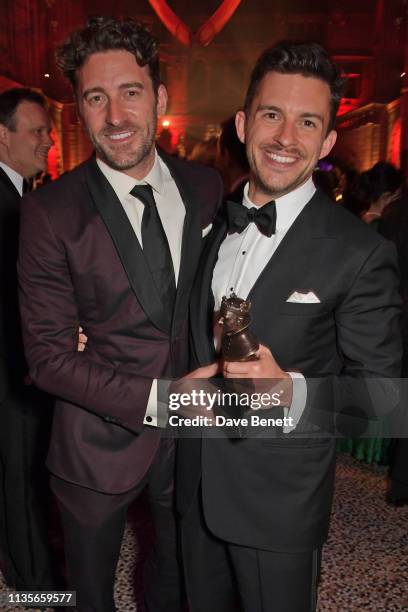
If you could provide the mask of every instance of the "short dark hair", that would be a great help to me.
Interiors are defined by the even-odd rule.
[[[96,16],[88,19],[86,26],[73,32],[58,48],[56,54],[57,64],[65,77],[69,79],[74,90],[76,86],[76,72],[84,63],[89,56],[95,53],[113,50],[126,50],[133,54],[140,67],[147,65],[155,94],[160,84],[160,72],[158,50],[158,42],[152,35],[145,25],[130,18],[120,21],[110,17]]]
[[[6,90],[0,94],[0,123],[6,126],[11,131],[16,131],[17,128],[15,114],[20,103],[25,102],[35,103],[47,110],[47,103],[45,98],[41,94],[34,90],[27,88],[12,88],[7,90]]]
[[[252,72],[248,89],[246,95],[244,106],[245,113],[248,114],[259,86],[265,75],[270,72],[277,72],[283,74],[299,74],[306,77],[315,77],[325,82],[329,86],[331,95],[330,106],[330,118],[328,131],[334,128],[336,116],[344,88],[345,79],[341,77],[337,68],[330,58],[327,52],[320,45],[313,43],[283,41],[264,51],[258,59]]]

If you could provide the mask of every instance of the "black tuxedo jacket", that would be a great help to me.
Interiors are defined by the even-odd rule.
[[[249,296],[252,303],[252,330],[270,350],[283,370],[299,370],[307,377],[327,377],[341,375],[398,377],[400,364],[399,303],[396,262],[393,247],[359,220],[328,199],[321,191],[317,191],[295,221],[254,285]],[[298,437],[296,431],[280,439],[255,438],[235,439],[203,439],[201,444],[195,440],[180,440],[178,459],[178,508],[183,515],[189,507],[201,475],[204,510],[207,525],[214,534],[228,541],[255,548],[293,552],[311,549],[322,543],[327,535],[334,478],[334,440]],[[212,308],[211,280],[220,245],[226,234],[226,224],[221,214],[203,253],[191,304],[192,339],[197,363],[206,364],[214,359],[212,336]],[[314,292],[320,299],[319,303],[293,303],[286,301],[295,290]]]
[[[140,246],[121,204],[93,158],[51,184],[23,199],[19,262],[20,296],[26,354],[32,377],[39,386],[57,397],[48,464],[51,471],[63,479],[108,493],[124,492],[137,484],[149,467],[158,445],[160,435],[158,429],[142,425],[153,378],[179,376],[185,372],[188,364],[187,336],[189,296],[201,250],[203,228],[210,224],[221,199],[221,179],[213,170],[163,155],[181,194],[186,210],[177,297],[173,319],[164,308],[157,294]],[[89,338],[85,353],[76,352],[78,325],[82,325]]]
[[[379,230],[380,233],[395,244],[398,256],[400,275],[400,290],[402,298],[402,328],[403,350],[403,361],[402,374],[405,378],[408,374],[408,243],[407,239],[408,231],[408,195],[404,194],[400,199],[394,202],[386,208],[380,223]]]
[[[18,248],[19,216],[21,196],[5,172],[0,167],[0,303],[0,403],[4,398],[6,393],[18,395],[23,382],[23,378],[27,371],[24,360],[24,354],[21,334],[18,304],[16,263]]]
[[[394,242],[397,250],[399,262],[401,283],[400,287],[402,299],[402,330],[403,352],[402,377],[408,377],[408,244],[407,240],[408,230],[408,207],[407,194],[404,194],[401,198],[387,207],[381,221],[379,230],[381,234]],[[394,440],[391,456],[391,484],[389,492],[390,497],[396,499],[408,499],[408,438]]]

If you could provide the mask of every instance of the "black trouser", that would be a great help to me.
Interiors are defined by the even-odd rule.
[[[391,501],[408,500],[408,439],[398,439],[394,440],[391,462],[391,478],[389,494]]]
[[[145,582],[145,603],[147,612],[180,612],[180,576],[176,550],[176,531],[174,515],[173,485],[174,469],[174,442],[170,440],[163,440],[145,477],[135,488],[123,494],[113,495],[98,492],[66,482],[53,476],[51,480],[51,486],[57,498],[61,512],[64,535],[69,587],[77,592],[77,610],[81,612],[115,612],[113,594],[114,580],[126,519],[126,514],[129,506],[147,485],[155,529],[155,540],[152,553],[147,564]]]
[[[48,448],[53,399],[31,387],[23,390],[19,396],[7,395],[0,404],[0,556],[5,580],[8,586],[23,590],[42,590],[55,588],[48,546],[48,528],[51,505],[51,496],[48,483],[49,477],[45,465],[45,459]]]
[[[282,553],[245,547],[226,542],[212,535],[206,527],[203,516],[200,490],[196,500],[181,523],[183,556],[187,593],[191,612],[232,612],[238,610],[249,612],[314,612],[316,608],[317,592],[317,584],[320,571],[321,553],[320,549],[301,553]]]

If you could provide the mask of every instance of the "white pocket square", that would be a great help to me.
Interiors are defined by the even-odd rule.
[[[303,304],[312,303],[320,303],[320,300],[316,294],[312,291],[304,292],[298,291],[294,291],[286,301],[290,303],[305,303]]]
[[[208,235],[212,228],[213,224],[211,223],[202,230],[202,238],[206,237]]]

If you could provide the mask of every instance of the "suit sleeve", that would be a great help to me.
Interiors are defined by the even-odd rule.
[[[398,290],[399,285],[397,259],[393,244],[382,240],[368,255],[358,271],[347,293],[335,311],[335,317],[337,337],[337,349],[343,363],[343,371],[331,381],[327,380],[321,385],[314,381],[317,391],[315,395],[312,422],[326,423],[327,429],[331,430],[334,424],[336,435],[351,437],[360,437],[368,434],[370,430],[370,420],[385,419],[386,427],[392,429],[402,390],[400,377],[402,351],[400,325],[401,300]],[[327,399],[330,387],[333,401]],[[334,409],[332,416],[327,408],[332,405]],[[327,426],[333,417],[336,422]]]
[[[368,433],[370,419],[387,418],[387,426],[392,427],[401,395],[400,372],[402,350],[400,328],[401,301],[398,290],[398,270],[395,250],[389,242],[381,241],[369,253],[356,272],[347,291],[334,312],[337,341],[337,351],[344,365],[339,376],[307,379],[308,397],[306,412],[296,431],[299,436],[320,430],[348,437],[360,437]]]
[[[137,432],[142,430],[146,407],[152,383],[151,379],[130,374],[110,365],[98,363],[89,358],[86,352],[77,352],[78,330],[80,319],[70,274],[68,256],[63,245],[54,234],[46,211],[31,197],[26,197],[23,202],[21,214],[20,245],[18,263],[20,307],[26,356],[29,365],[31,378],[41,388],[53,395],[73,403],[102,417],[107,421]]]
[[[398,265],[394,246],[387,241],[382,241],[369,255],[357,275],[350,290],[336,312],[336,321],[338,344],[345,366],[346,372],[350,374],[363,374],[367,376],[390,377],[398,377],[400,373],[402,351],[400,329],[401,301],[398,289],[399,285]]]
[[[337,425],[340,432],[358,436],[364,434],[366,418],[388,417],[392,423],[393,411],[398,404],[401,391],[401,382],[399,378],[401,374],[402,345],[401,338],[401,300],[398,289],[399,279],[396,253],[392,244],[383,240],[366,260],[345,300],[337,310],[336,319],[338,344],[345,366],[343,376],[338,378],[335,390],[340,418]],[[352,427],[345,432],[341,431],[348,421]]]

